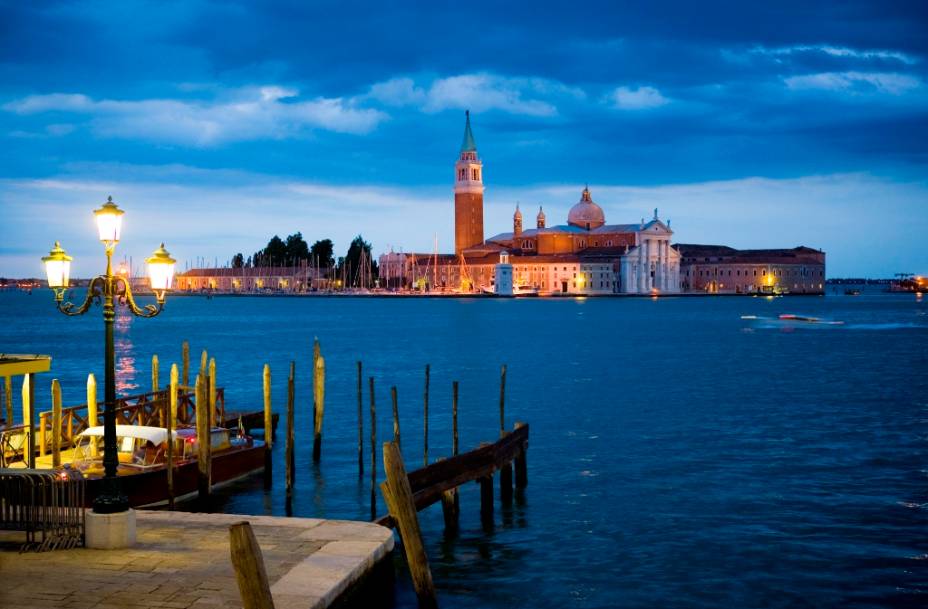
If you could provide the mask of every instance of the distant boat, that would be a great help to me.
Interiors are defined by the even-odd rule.
[[[528,285],[517,285],[513,287],[513,295],[521,297],[530,297],[539,295],[539,288]]]
[[[789,327],[799,325],[836,326],[845,325],[843,321],[825,319],[816,317],[791,314],[783,314],[775,318],[752,315],[742,315],[740,319],[750,321],[755,321],[774,326],[778,326]]]
[[[849,289],[845,289],[844,294],[850,296],[858,296],[862,293],[859,289],[855,289],[847,288]]]

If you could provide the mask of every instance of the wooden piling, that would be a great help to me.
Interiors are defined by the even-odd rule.
[[[13,417],[13,384],[12,377],[6,376],[4,379],[4,393],[5,415],[6,425],[10,426],[14,424]]]
[[[184,387],[189,387],[189,344],[187,341],[183,341],[182,346],[182,383]]]
[[[30,469],[34,469],[36,464],[36,458],[35,454],[36,448],[34,407],[35,401],[34,380],[34,374],[29,373],[24,375],[22,390],[22,405],[23,421],[27,428],[27,456],[26,461]]]
[[[217,413],[216,409],[217,395],[217,384],[216,365],[215,358],[211,358],[209,361],[208,371],[209,377],[209,404],[210,426],[214,428],[217,424]]]
[[[207,376],[208,372],[208,354],[206,349],[203,349],[200,360],[200,366],[198,374],[203,376]]]
[[[369,377],[370,410],[371,428],[370,437],[371,475],[370,494],[371,520],[377,519],[376,506],[376,425],[375,388],[374,377]]]
[[[62,418],[62,400],[60,384],[58,380],[54,379],[51,386],[52,400],[52,466],[58,468],[61,464],[61,457],[60,450],[61,446]]]
[[[248,522],[244,521],[230,525],[230,549],[231,559],[241,597],[243,609],[275,609],[260,547]]]
[[[196,417],[196,425],[198,449],[198,468],[197,481],[198,495],[201,500],[207,498],[210,494],[210,453],[211,443],[208,408],[207,386],[208,380],[203,374],[197,376],[195,381]]]
[[[458,381],[453,381],[452,411],[453,421],[452,453],[454,457],[459,454],[458,423]]]
[[[314,367],[314,432],[313,455],[313,461],[318,463],[321,457],[322,429],[323,425],[325,392],[325,358],[320,354],[316,359]]]
[[[152,392],[156,393],[160,390],[159,365],[159,360],[157,354],[152,354],[151,372],[152,388]]]
[[[393,440],[401,449],[400,434],[400,427],[398,409],[397,390],[395,386],[391,386],[392,411],[393,417]]]
[[[165,419],[165,425],[168,439],[166,451],[166,465],[168,504],[169,510],[173,510],[175,501],[174,482],[174,448],[175,444],[173,432],[176,428],[178,384],[179,380],[178,376],[178,368],[176,364],[171,365],[169,379],[169,396],[168,409]]]
[[[48,411],[39,413],[38,446],[38,453],[40,457],[45,456],[47,451],[48,437],[47,439],[48,418]]]
[[[286,453],[286,497],[288,504],[292,499],[292,491],[295,480],[294,425],[295,383],[295,362],[291,361],[287,387],[288,391],[287,396],[287,424]]]
[[[437,600],[427,555],[423,544],[416,510],[411,489],[399,446],[393,442],[383,443],[383,455],[386,480],[381,486],[382,491],[389,510],[399,530],[420,608],[437,608]]]
[[[527,485],[527,458],[526,451],[522,450],[518,456],[517,455],[514,461],[515,465],[515,489],[524,489]],[[515,430],[525,426],[525,423],[521,422],[515,422]]]
[[[492,475],[483,477],[478,480],[480,487],[481,507],[480,511],[481,521],[484,527],[492,527],[493,521],[493,481]]]
[[[424,444],[423,465],[427,467],[429,460],[428,452],[429,420],[429,395],[430,373],[430,365],[426,363],[425,370],[424,406]]]
[[[358,469],[359,477],[363,476],[364,469],[363,446],[363,422],[362,369],[362,361],[357,361],[357,403],[358,437],[357,451],[358,455]]]
[[[501,464],[499,472],[500,495],[501,503],[506,504],[511,503],[513,492],[512,467],[510,463]],[[504,363],[501,368],[500,385],[499,417],[500,429],[500,438],[504,437],[507,432],[505,426],[505,392],[507,367]]]
[[[459,504],[457,494],[457,487],[441,492],[441,497],[442,511],[444,520],[445,534],[452,534],[457,532],[459,525]],[[442,457],[437,460],[439,462],[445,459]]]
[[[271,394],[271,373],[269,364],[265,364],[263,370],[263,395],[264,435],[265,446],[264,461],[264,483],[265,489],[270,489],[272,485],[272,464],[273,428]]]

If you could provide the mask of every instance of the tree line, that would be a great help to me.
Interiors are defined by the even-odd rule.
[[[232,258],[232,268],[241,268],[311,266],[319,268],[325,277],[334,278],[344,276],[349,286],[357,283],[359,269],[364,269],[362,273],[367,273],[366,264],[370,264],[370,281],[378,278],[378,266],[372,255],[370,243],[365,241],[361,235],[356,236],[351,242],[345,255],[336,259],[334,252],[334,245],[331,239],[317,240],[310,246],[299,231],[282,239],[276,234],[269,241],[266,247],[246,258],[242,253],[236,253]]]

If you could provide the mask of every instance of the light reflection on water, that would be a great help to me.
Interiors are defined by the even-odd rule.
[[[131,339],[130,332],[134,319],[133,315],[122,307],[117,307],[117,313],[114,325],[114,339],[116,359],[116,387],[118,395],[138,393],[140,385],[136,377],[137,371],[135,366],[136,362],[134,345]]]

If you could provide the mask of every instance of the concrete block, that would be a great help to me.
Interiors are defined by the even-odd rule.
[[[130,509],[125,512],[110,514],[98,514],[90,510],[85,510],[85,547],[95,549],[116,549],[132,547],[136,542],[136,512]]]

